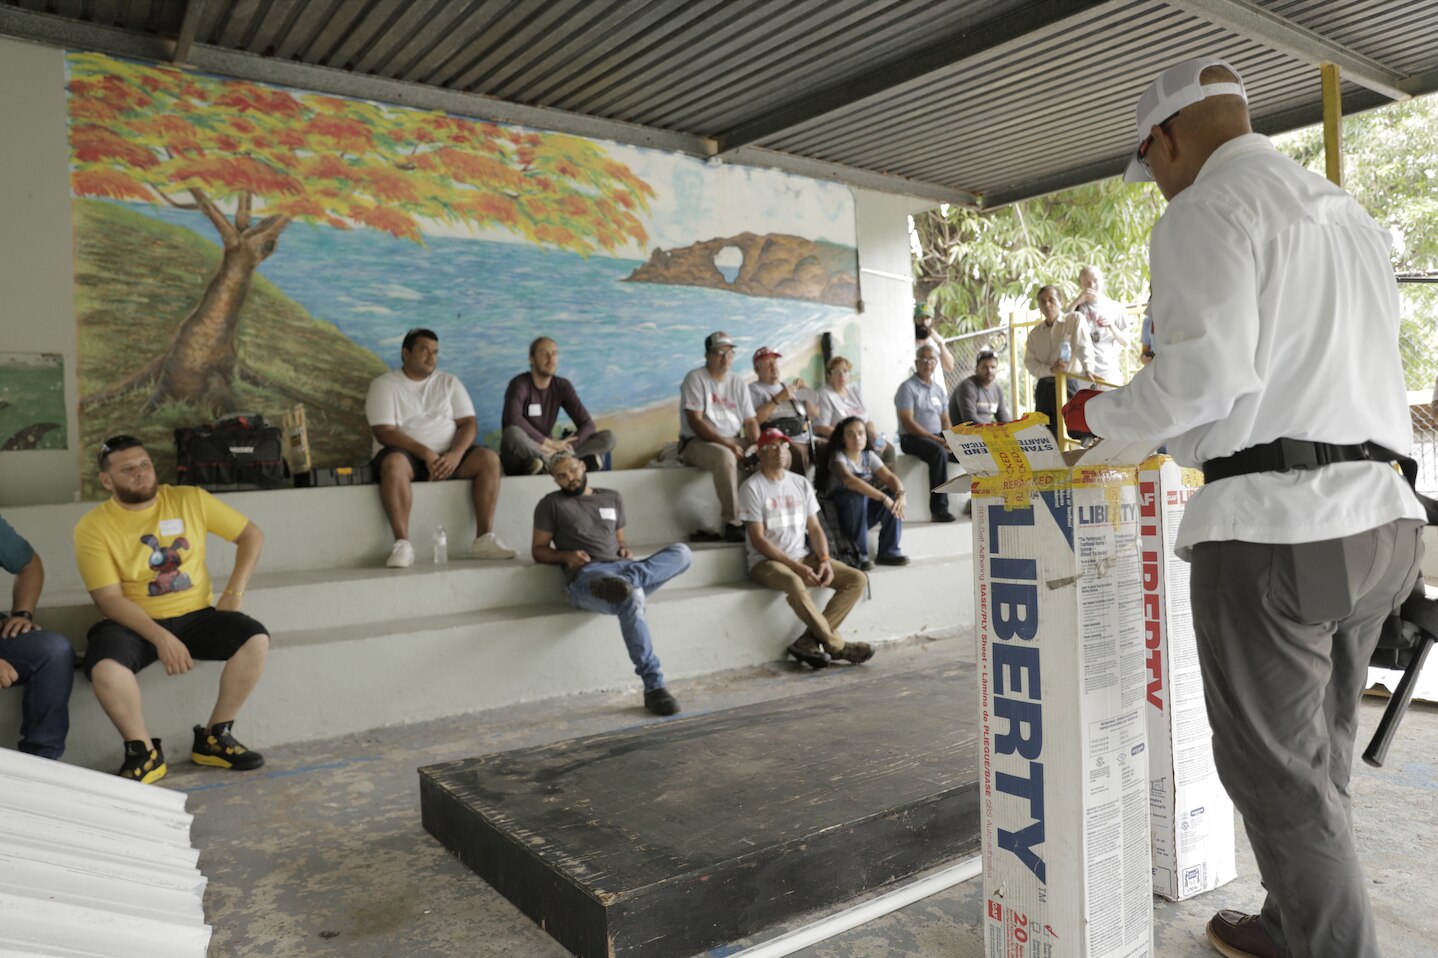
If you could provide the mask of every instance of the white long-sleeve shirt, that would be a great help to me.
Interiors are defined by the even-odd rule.
[[[1266,137],[1251,133],[1225,143],[1206,161],[1194,183],[1175,197],[1153,230],[1150,256],[1156,358],[1125,387],[1094,398],[1084,409],[1093,433],[1116,439],[1163,439],[1179,464],[1192,466],[1283,437],[1338,444],[1372,441],[1404,454],[1411,450],[1412,434],[1398,349],[1399,300],[1389,253],[1391,238],[1347,193],[1277,152]],[[1388,464],[1355,461],[1317,469],[1246,474],[1206,486],[1188,502],[1175,550],[1185,560],[1194,544],[1206,541],[1312,542],[1355,534],[1400,518],[1424,519],[1423,510],[1400,474]]]

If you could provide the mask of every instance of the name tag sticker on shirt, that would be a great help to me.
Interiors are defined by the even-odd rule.
[[[540,403],[529,403],[528,408],[527,415],[531,417],[537,417],[542,415],[542,407]]]
[[[161,536],[176,536],[184,534],[184,522],[182,518],[162,519],[159,525],[159,532]]]
[[[617,510],[612,507],[599,507],[599,513],[601,520],[617,521]]]

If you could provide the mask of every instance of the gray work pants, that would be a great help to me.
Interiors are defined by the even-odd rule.
[[[1237,541],[1200,543],[1192,552],[1191,599],[1217,772],[1244,821],[1267,894],[1261,913],[1262,928],[1289,958],[1379,958],[1374,922],[1354,842],[1349,785],[1360,698],[1382,624],[1408,594],[1422,558],[1421,524],[1403,519],[1345,538],[1293,545],[1270,545]]]
[[[540,445],[522,429],[516,426],[508,426],[502,431],[500,453],[502,466],[506,475],[527,475],[529,461],[538,458],[547,466],[553,454],[544,452]],[[601,456],[615,448],[616,441],[612,431],[599,430],[573,449],[573,454],[578,457],[589,455]]]

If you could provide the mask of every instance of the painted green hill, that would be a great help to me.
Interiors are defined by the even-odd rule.
[[[73,202],[78,349],[77,380],[82,401],[122,383],[164,351],[180,323],[194,307],[220,260],[220,247],[184,228],[153,220],[109,202],[77,199]],[[275,425],[300,401],[306,406],[312,455],[317,466],[354,465],[370,458],[370,435],[363,411],[368,383],[387,368],[377,356],[348,339],[334,325],[317,320],[262,276],[256,275],[240,319],[237,345],[241,360],[268,381],[266,386],[239,381],[234,388],[241,409],[258,412]],[[215,412],[187,403],[169,403],[142,417],[149,388],[140,388],[82,407],[80,417],[83,489],[87,499],[105,495],[95,479],[94,454],[105,437],[125,432],[143,438],[152,454],[162,481],[175,481],[174,429],[212,422]]]

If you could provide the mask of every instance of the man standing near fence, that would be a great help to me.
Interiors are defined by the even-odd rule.
[[[1076,313],[1062,314],[1060,295],[1057,286],[1045,285],[1037,292],[1036,303],[1044,320],[1030,330],[1025,347],[1024,361],[1026,369],[1035,378],[1034,395],[1034,409],[1048,417],[1050,430],[1058,436],[1058,410],[1055,398],[1057,373],[1079,371],[1090,376],[1090,340],[1081,316]],[[1071,398],[1078,390],[1078,384],[1070,377],[1066,387],[1067,398]]]
[[[1236,70],[1221,61],[1203,58],[1182,62],[1160,75],[1138,101],[1137,152],[1125,179],[1155,181],[1170,204],[1151,233],[1155,358],[1125,387],[1104,394],[1085,389],[1064,410],[1070,429],[1122,440],[1165,440],[1178,463],[1204,468],[1205,485],[1187,505],[1174,550],[1192,563],[1191,598],[1217,771],[1245,822],[1267,897],[1258,916],[1220,910],[1206,928],[1210,943],[1227,958],[1379,958],[1375,925],[1354,840],[1349,784],[1360,697],[1382,624],[1407,594],[1419,570],[1423,508],[1389,460],[1412,443],[1398,349],[1399,299],[1389,255],[1392,237],[1344,191],[1277,152],[1267,138],[1251,132],[1245,90]]]
[[[1122,379],[1121,352],[1130,345],[1129,320],[1123,306],[1103,294],[1103,275],[1095,266],[1084,266],[1079,273],[1080,293],[1069,309],[1082,317],[1093,347],[1090,352],[1092,376],[1106,383],[1116,384]]]

